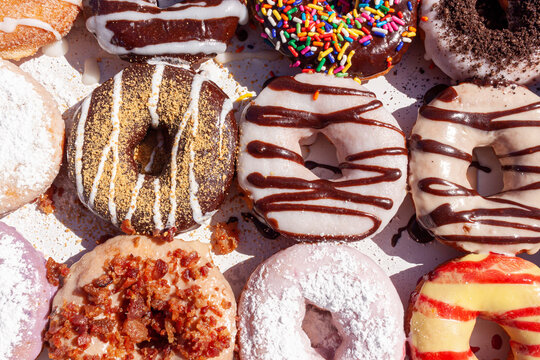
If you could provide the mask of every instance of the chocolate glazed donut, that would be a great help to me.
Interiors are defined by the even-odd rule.
[[[535,253],[540,247],[540,166],[540,98],[526,88],[517,85],[479,86],[468,83],[446,89],[435,100],[421,108],[410,141],[410,171],[409,182],[419,222],[442,242],[466,251],[483,253],[494,252],[515,254],[524,251]],[[470,185],[466,177],[466,172],[472,160],[473,148],[491,145],[502,166],[504,187],[500,193],[483,197]]]
[[[118,55],[126,60],[137,61],[152,57],[173,57],[192,62],[201,62],[218,54],[225,52],[227,44],[234,34],[238,23],[245,24],[248,19],[247,10],[242,0],[188,0],[184,1],[148,0],[85,0],[84,8],[87,19],[86,24],[89,31],[94,33],[101,47],[107,52]],[[173,4],[165,8],[160,7],[161,3]]]
[[[75,116],[74,126],[68,144],[68,164],[70,177],[75,182],[80,200],[99,216],[110,221],[116,226],[129,225],[138,233],[149,234],[174,227],[181,232],[199,225],[209,218],[222,202],[233,177],[237,137],[237,132],[231,101],[216,85],[198,74],[180,68],[164,65],[137,64],[124,70],[95,90],[82,104]],[[157,132],[157,145],[147,150],[147,165],[138,160],[144,152],[140,144],[147,136],[149,129]]]

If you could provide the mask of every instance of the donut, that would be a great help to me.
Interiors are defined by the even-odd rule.
[[[433,234],[442,242],[468,252],[495,252],[509,254],[524,252],[535,253],[540,247],[540,210],[538,206],[540,194],[540,130],[540,98],[525,87],[514,85],[480,85],[467,83],[447,88],[431,102],[421,108],[410,139],[409,183],[419,223]],[[489,196],[481,196],[471,185],[465,176],[472,159],[473,148],[491,145],[502,166],[504,188],[500,193]]]
[[[200,75],[181,68],[165,65],[134,64],[103,84],[84,100],[75,116],[74,126],[69,138],[67,153],[69,174],[76,187],[80,200],[99,216],[119,227],[132,228],[136,233],[147,234],[174,228],[178,231],[188,230],[206,222],[222,203],[233,177],[237,140],[237,129],[231,100],[212,82]],[[157,143],[152,146],[140,146],[151,131],[157,132]]]
[[[320,241],[325,240],[359,240],[375,234],[382,230],[395,214],[406,193],[407,153],[404,134],[394,118],[374,95],[352,79],[342,79],[321,74],[299,74],[294,77],[280,77],[271,82],[244,112],[242,118],[238,175],[239,185],[252,201],[255,213],[264,218],[273,229],[288,237],[298,240]],[[324,134],[335,146],[341,177],[331,180],[319,178],[307,168],[301,155],[300,142],[319,133]]]
[[[0,172],[0,217],[35,199],[49,188],[59,171],[63,153],[64,133],[64,122],[54,99],[37,81],[14,65],[7,61],[0,60],[0,115]]]
[[[201,359],[232,360],[234,351],[236,302],[230,286],[211,260],[208,246],[200,243],[177,240],[168,243],[156,242],[151,238],[142,236],[117,236],[98,246],[72,266],[63,286],[54,298],[49,328],[45,336],[50,346],[49,357],[54,360],[113,359],[161,359],[180,360]]]
[[[0,358],[6,360],[35,359],[39,354],[43,346],[42,334],[47,324],[51,299],[55,288],[47,282],[45,260],[37,250],[13,228],[0,222],[0,308],[0,333],[2,337],[0,344]]]
[[[307,304],[331,314],[331,321],[341,337],[341,343],[327,359],[404,360],[403,308],[399,297],[391,281],[377,264],[355,249],[345,245],[324,244],[297,244],[274,255],[261,264],[251,275],[241,295],[239,303],[239,355],[241,360],[323,359],[319,348],[312,348],[309,337],[302,329]]]
[[[63,38],[70,30],[80,10],[82,0],[41,0],[7,1],[0,2],[0,58],[18,60],[35,54],[40,48]]]
[[[508,359],[521,360],[537,358],[540,354],[540,322],[538,316],[540,312],[540,269],[532,263],[517,257],[492,254],[470,254],[464,257],[447,262],[425,276],[411,296],[405,325],[410,349],[411,360],[440,359],[457,359],[470,360],[477,359],[470,347],[469,340],[478,317],[497,323],[507,332],[510,338],[511,353]]]
[[[301,68],[303,72],[322,72],[340,77],[347,76],[369,79],[387,73],[391,67],[399,62],[416,34],[417,0],[364,0],[352,2],[347,1],[307,0],[254,0],[250,3],[250,10],[262,31],[261,36],[273,47],[291,60],[292,66]]]
[[[237,25],[247,23],[248,13],[243,0],[192,0],[182,1],[160,0],[85,0],[84,9],[87,17],[86,26],[96,37],[101,47],[106,51],[127,60],[138,61],[153,57],[170,57],[179,58],[192,63],[201,62],[225,51],[227,44],[234,35]]]
[[[421,18],[428,21],[421,21],[419,26],[424,38],[426,59],[431,60],[446,74],[454,80],[465,80],[473,78],[496,81],[508,81],[524,84],[540,80],[540,6],[540,0],[481,0],[477,1],[461,0],[423,0],[420,7]]]

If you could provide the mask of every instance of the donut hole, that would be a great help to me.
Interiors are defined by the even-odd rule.
[[[489,29],[495,30],[499,30],[508,29],[509,25],[506,13],[498,0],[476,0],[475,8],[480,18],[480,21]]]
[[[469,167],[467,172],[467,176],[472,188],[476,190],[481,196],[487,197],[501,192],[504,186],[503,181],[503,177],[501,165],[492,147],[488,146],[489,147],[478,147],[473,150],[473,161]]]
[[[146,0],[149,2],[157,6],[162,9],[165,9],[174,5],[178,3],[182,2],[182,0]]]
[[[170,150],[168,144],[169,143],[166,139],[166,132],[160,128],[150,128],[143,139],[134,149],[134,160],[137,166],[139,174],[158,176],[162,173],[170,155]]]
[[[335,145],[322,133],[317,133],[309,137],[302,139],[300,142],[305,167],[318,177],[322,179],[332,180],[337,179],[342,177],[342,173],[340,168]]]
[[[478,317],[469,342],[472,350],[474,351],[476,356],[480,359],[506,359],[510,350],[509,341],[509,337],[505,331],[500,326],[494,322],[479,318]]]
[[[342,344],[342,339],[337,329],[334,325],[331,313],[325,310],[319,308],[311,304],[306,304],[306,312],[302,324],[302,328],[310,340],[312,348],[326,360],[332,360],[338,348]]]

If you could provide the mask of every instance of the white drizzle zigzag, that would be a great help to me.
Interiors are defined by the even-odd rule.
[[[155,227],[158,231],[163,229],[162,217],[160,207],[160,185],[159,178],[155,178],[154,181],[154,185],[155,199],[153,209],[153,219]]]
[[[152,76],[151,89],[151,94],[148,100],[148,109],[151,116],[152,122],[152,127],[157,128],[159,124],[159,117],[157,113],[157,108],[159,100],[160,92],[160,87],[162,82],[165,65],[163,64],[158,64],[155,66],[155,70]]]
[[[92,97],[90,94],[83,102],[81,106],[79,111],[80,115],[76,131],[77,131],[75,141],[75,168],[76,186],[78,195],[80,199],[84,202],[84,190],[82,176],[82,163],[83,151],[85,128],[87,118]]]
[[[111,221],[117,226],[116,211],[116,206],[114,203],[114,181],[116,174],[116,168],[118,161],[118,145],[119,125],[118,112],[119,114],[122,92],[122,77],[123,71],[114,76],[113,89],[113,99],[111,117],[111,121],[113,126],[113,130],[110,136],[107,146],[104,148],[93,183],[89,199],[89,205],[92,209],[97,193],[99,184],[104,170],[104,166],[111,149],[115,144],[115,150],[113,150],[113,168],[111,176],[110,192],[109,197],[109,210],[111,214]]]
[[[145,175],[143,174],[139,174],[137,178],[137,181],[135,186],[133,190],[130,202],[130,207],[126,215],[125,219],[130,221],[136,209],[136,204],[137,200],[140,190],[141,189],[145,179]]]
[[[196,74],[193,78],[191,86],[190,97],[190,101],[187,109],[183,117],[180,125],[175,137],[172,150],[171,163],[171,187],[170,202],[171,206],[167,221],[167,227],[169,228],[175,226],[177,205],[176,193],[177,181],[177,160],[179,143],[180,139],[189,119],[193,118],[194,122],[193,127],[194,128],[193,133],[197,133],[199,110],[198,105],[201,88],[205,80],[203,76]],[[190,183],[190,192],[192,188]],[[190,195],[190,204],[191,202],[191,193]],[[191,165],[192,158],[190,162]]]
[[[228,98],[223,102],[221,113],[220,114],[218,128],[219,126],[219,156],[221,157],[222,155],[223,127],[227,116],[233,108],[233,104],[231,100]]]
[[[29,18],[25,18],[17,19],[9,17],[4,17],[2,21],[0,21],[0,31],[10,33],[14,32],[19,25],[37,28],[50,32],[55,36],[56,40],[61,40],[62,36],[58,31],[53,28],[51,24],[45,22],[37,19]]]

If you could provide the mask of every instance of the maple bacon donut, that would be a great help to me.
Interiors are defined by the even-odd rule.
[[[111,359],[168,359],[175,360],[198,359],[232,360],[234,351],[236,303],[230,286],[211,260],[208,246],[197,242],[186,242],[179,240],[157,243],[152,238],[141,236],[119,236],[109,240],[85,255],[71,267],[70,272],[54,299],[50,323],[46,338],[50,346],[49,357],[54,360],[81,360],[90,358]]]
[[[333,77],[321,74],[300,74],[294,77],[280,77],[271,82],[243,113],[238,170],[239,185],[252,201],[255,213],[264,218],[273,229],[293,239],[314,241],[333,240],[359,240],[375,234],[382,230],[394,215],[406,194],[407,154],[404,135],[397,122],[373,94],[353,80]],[[301,142],[319,133],[325,135],[335,146],[341,177],[331,180],[321,179],[308,169],[301,155]]]
[[[481,0],[477,1],[461,0],[426,0],[421,2],[420,12],[425,21],[420,22],[419,26],[425,36],[424,42],[427,59],[431,59],[441,70],[454,80],[465,80],[473,78],[486,80],[507,81],[525,84],[540,80],[540,26],[537,19],[540,15],[540,0]]]
[[[124,70],[98,88],[84,101],[75,116],[75,122],[68,144],[68,173],[76,186],[80,200],[98,215],[127,232],[150,234],[173,228],[184,231],[200,225],[209,219],[223,201],[233,177],[237,138],[237,131],[231,101],[213,82],[188,70],[162,64],[155,65],[137,64]]]
[[[253,272],[248,281],[239,301],[239,355],[241,360],[289,360],[293,359],[312,360],[330,359],[341,360],[402,360],[405,356],[403,325],[403,308],[399,297],[392,283],[379,266],[355,249],[345,245],[320,243],[316,244],[298,244],[281,251],[268,259]],[[328,342],[314,343],[315,334],[309,338],[305,330],[307,307],[330,313],[332,326],[342,340],[334,347],[328,347]]]
[[[27,1],[0,1],[0,58],[18,60],[33,55],[43,46],[59,40],[68,33],[80,10],[82,0],[31,0]]]
[[[429,104],[421,108],[409,142],[410,150],[409,181],[418,221],[442,242],[469,252],[494,252],[512,254],[523,252],[536,253],[540,247],[540,210],[538,206],[540,195],[540,98],[525,87],[513,85],[483,86],[467,83],[448,88]],[[471,185],[467,179],[466,172],[472,160],[473,148],[491,145],[502,166],[504,187],[500,193],[489,196],[481,196]]]
[[[405,324],[412,360],[445,359],[477,360],[470,347],[469,340],[478,317],[496,322],[509,334],[511,353],[508,359],[519,360],[537,359],[540,354],[540,322],[538,318],[540,311],[540,269],[532,263],[517,257],[492,254],[473,254],[445,263],[424,277],[412,295]]]
[[[243,24],[247,23],[248,17],[247,8],[242,0],[195,0],[181,1],[159,0],[148,1],[132,0],[85,0],[84,6],[87,19],[86,23],[88,30],[95,35],[101,47],[108,52],[129,60],[140,60],[151,57],[172,57],[179,58],[192,62],[201,62],[218,54],[225,52],[227,44],[234,35],[238,23]]]
[[[50,187],[59,171],[63,155],[64,135],[64,121],[58,109],[58,105],[49,93],[33,78],[8,61],[0,60],[0,202],[0,217],[5,215],[32,201],[42,194]]]

